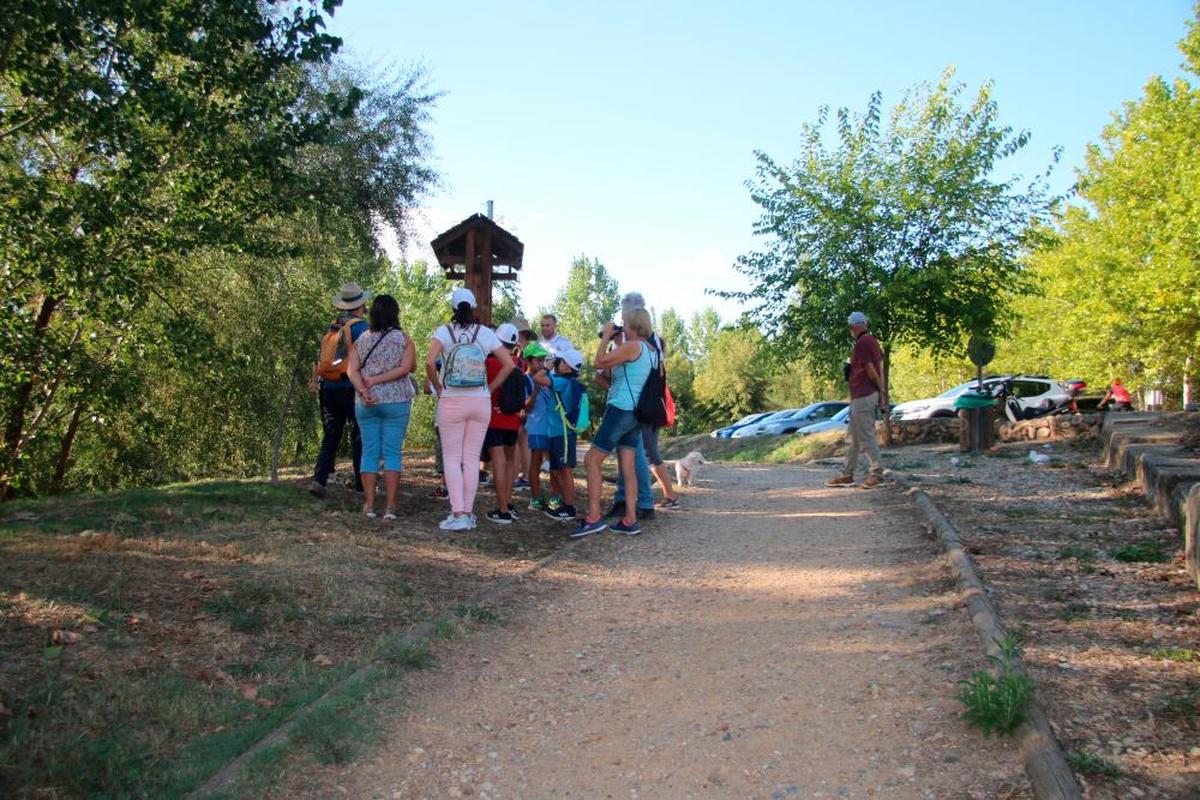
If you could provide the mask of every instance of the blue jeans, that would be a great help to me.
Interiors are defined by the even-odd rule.
[[[384,471],[400,472],[402,468],[402,450],[411,412],[411,401],[395,403],[382,403],[374,405],[356,404],[356,416],[362,439],[362,456],[360,464],[360,473],[378,473],[381,459]]]
[[[654,509],[654,502],[652,488],[652,480],[642,438],[639,434],[635,454],[635,463],[637,486],[637,507],[643,510]],[[618,505],[623,505],[625,501],[625,486],[623,474],[618,470],[617,488],[614,503]]]

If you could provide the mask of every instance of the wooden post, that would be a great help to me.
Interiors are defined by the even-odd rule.
[[[477,257],[476,266],[479,289],[476,294],[479,305],[479,321],[486,325],[494,327],[492,316],[492,263],[493,257],[491,228],[483,228],[477,244]]]

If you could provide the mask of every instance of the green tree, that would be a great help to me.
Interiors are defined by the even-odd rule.
[[[938,353],[957,351],[970,333],[1002,331],[1009,320],[1009,298],[1027,289],[1019,258],[1028,241],[1028,222],[1044,214],[1047,204],[1044,180],[1025,185],[995,177],[1003,160],[1025,147],[1030,135],[1003,126],[988,83],[966,104],[963,87],[948,69],[936,86],[920,85],[906,94],[884,125],[880,94],[873,95],[861,116],[841,107],[831,123],[827,109],[821,109],[816,122],[803,126],[799,157],[787,168],[759,152],[757,176],[750,184],[752,198],[763,210],[755,232],[769,240],[767,248],[739,258],[738,269],[751,278],[751,290],[720,294],[755,304],[749,317],[764,328],[777,351],[802,354],[825,374],[834,371],[847,353],[846,317],[851,310],[864,310],[884,350],[886,370],[893,347],[906,344]]]
[[[707,424],[715,421],[735,419],[763,408],[766,399],[767,381],[765,375],[762,350],[764,342],[762,334],[754,327],[722,330],[717,334],[703,368],[696,375],[693,386],[698,415]]]
[[[598,329],[606,322],[612,321],[620,307],[620,296],[617,282],[599,261],[581,255],[572,260],[565,285],[558,293],[550,311],[558,317],[560,332],[572,341],[587,358],[593,354]]]
[[[687,328],[682,318],[673,307],[668,307],[659,317],[656,323],[656,330],[662,338],[667,352],[672,355],[678,355],[688,359],[691,354]]]
[[[721,329],[721,321],[719,315],[713,307],[707,306],[703,310],[692,313],[688,327],[688,350],[689,354],[697,365],[703,365],[709,356]]]
[[[998,346],[997,366],[1043,371],[1061,377],[1082,377],[1098,387],[1119,376],[1132,387],[1170,388],[1191,382],[1200,341],[1200,239],[1200,163],[1200,91],[1184,76],[1170,83],[1157,76],[1147,83],[1140,99],[1127,103],[1102,133],[1099,143],[1090,146],[1077,184],[1080,203],[1067,207],[1058,218],[1052,241],[1032,255],[1029,261],[1041,291],[1020,303],[1024,318],[1010,339]],[[1180,46],[1188,75],[1200,75],[1200,11],[1200,5]]]

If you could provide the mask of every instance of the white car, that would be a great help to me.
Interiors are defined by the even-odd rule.
[[[1012,394],[1022,409],[1049,408],[1057,407],[1069,401],[1070,393],[1062,383],[1042,376],[991,376],[983,379],[983,389],[994,396],[1005,381],[1009,382]],[[950,388],[936,397],[896,404],[891,411],[891,419],[896,420],[918,420],[958,416],[954,406],[956,399],[967,390],[976,390],[978,383],[975,379]]]

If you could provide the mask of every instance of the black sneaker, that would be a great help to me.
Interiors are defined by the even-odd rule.
[[[564,518],[559,515],[565,507],[560,505],[558,508],[554,509],[546,508],[542,510],[544,516],[557,521]],[[572,511],[571,518],[574,518],[574,513]]]
[[[516,508],[510,505],[509,513],[513,521],[519,521],[520,516]]]
[[[637,535],[641,533],[641,529],[636,521],[630,525],[626,525],[622,520],[615,524],[609,526],[609,530],[614,532],[632,536]]]
[[[502,512],[498,510],[494,510],[486,513],[486,519],[494,523],[505,525],[511,524],[513,522],[513,518],[510,512]]]
[[[637,508],[637,518],[643,520],[654,520],[656,515],[655,510],[651,508],[649,509]]]
[[[575,507],[568,505],[562,505],[554,514],[556,519],[565,522],[575,521],[577,513]]]

